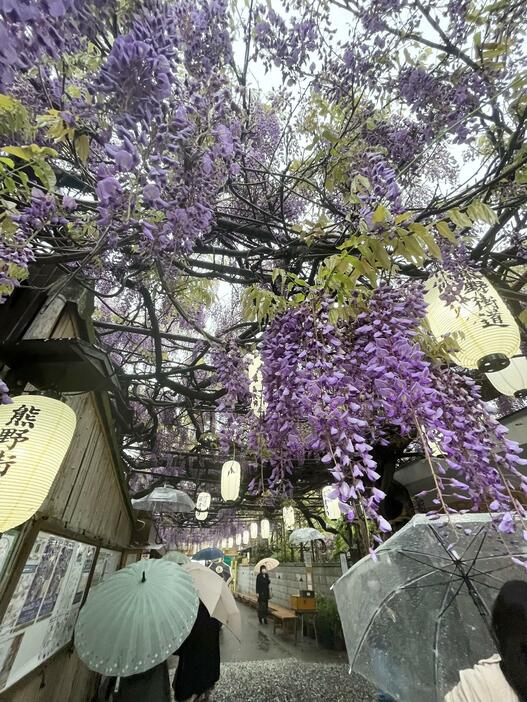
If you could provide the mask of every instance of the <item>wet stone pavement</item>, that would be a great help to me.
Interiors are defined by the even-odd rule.
[[[348,666],[345,652],[336,652],[318,648],[313,640],[307,637],[296,645],[291,637],[283,636],[280,630],[274,635],[271,620],[267,626],[259,624],[255,610],[240,604],[242,619],[242,644],[238,643],[231,633],[223,627],[221,634],[222,673],[213,696],[213,702],[318,702],[323,699],[333,702],[374,702],[376,696],[370,685],[360,676],[348,674]]]

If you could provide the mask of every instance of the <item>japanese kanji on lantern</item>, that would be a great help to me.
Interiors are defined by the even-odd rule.
[[[208,510],[210,506],[211,502],[211,497],[210,493],[206,492],[200,492],[197,497],[196,502],[196,519],[199,521],[203,521],[207,519],[208,514]]]
[[[328,485],[322,488],[322,496],[325,513],[328,518],[332,520],[338,520],[341,516],[338,499],[334,496],[335,490],[334,486]]]
[[[514,317],[493,286],[484,276],[476,272],[468,271],[464,275],[462,288],[458,292],[454,301],[450,304],[443,299],[444,294],[460,286],[448,273],[432,275],[425,283],[425,300],[427,304],[427,321],[434,336],[439,340],[448,335],[453,336],[460,349],[451,355],[452,360],[461,367],[489,372],[494,372],[506,368],[514,355],[518,353],[520,345],[520,333]]]
[[[42,505],[60,468],[62,462],[71,442],[76,424],[76,416],[72,409],[62,402],[44,396],[30,395],[22,395],[14,398],[11,404],[0,405],[0,532],[6,531],[23,523],[33,516]]]
[[[224,501],[233,501],[238,498],[240,489],[241,473],[241,467],[238,461],[231,460],[224,463],[222,467],[221,478],[221,496]]]

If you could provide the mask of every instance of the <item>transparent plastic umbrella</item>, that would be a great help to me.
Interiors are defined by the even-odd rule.
[[[162,558],[168,561],[173,562],[179,565],[183,565],[190,562],[191,559],[186,555],[176,550],[172,550],[167,552]]]
[[[212,570],[198,563],[192,561],[182,567],[191,577],[198,592],[199,598],[207,609],[211,617],[215,618],[229,628],[236,637],[241,641],[241,617],[232,593],[223,579]]]
[[[459,681],[458,672],[495,653],[496,649],[490,630],[490,614],[494,600],[502,584],[511,578],[525,578],[525,570],[513,563],[511,556],[527,556],[527,545],[522,536],[499,533],[488,514],[467,514],[432,520],[420,514],[376,550],[377,561],[369,556],[356,563],[333,587],[345,637],[350,667],[400,702],[442,702],[445,694]]]
[[[141,498],[131,500],[134,509],[156,512],[183,513],[187,513],[191,512],[195,509],[195,505],[191,498],[183,491],[167,486],[154,488],[148,495]]]
[[[119,570],[93,589],[80,613],[75,629],[75,645],[78,655],[90,669],[105,675],[123,677],[143,672],[162,662],[175,651],[188,636],[196,619],[199,603],[198,595],[192,578],[180,566],[162,559],[139,561]]]
[[[324,534],[315,529],[310,527],[296,529],[292,532],[289,538],[290,545],[298,545],[324,539]]]
[[[255,566],[253,570],[254,573],[257,574],[259,573],[262,566],[266,566],[265,567],[267,571],[271,571],[279,566],[279,560],[269,557],[268,558],[264,558],[259,561]]]

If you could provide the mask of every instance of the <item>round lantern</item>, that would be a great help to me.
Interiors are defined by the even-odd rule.
[[[210,493],[206,492],[200,492],[197,497],[196,502],[196,518],[198,521],[202,521],[206,520],[211,502],[211,497]]]
[[[251,539],[257,539],[258,535],[258,523],[253,521],[250,525],[250,535]]]
[[[241,477],[241,465],[236,461],[232,460],[224,463],[222,467],[221,478],[221,496],[224,501],[235,501],[239,496]]]
[[[229,537],[228,540],[228,548],[231,549],[232,549],[234,545],[234,541],[233,537]]]
[[[487,373],[487,377],[497,391],[503,395],[521,398],[527,397],[527,358],[523,356],[517,356],[512,358],[509,366],[503,370],[492,373]]]
[[[265,519],[262,519],[260,525],[260,529],[261,537],[264,539],[269,539],[270,535],[270,524],[269,520]]]
[[[441,292],[454,286],[454,282],[448,273],[437,274],[430,277],[425,284],[425,300],[428,306],[427,320],[434,336],[440,341],[445,335],[453,335],[459,346],[459,351],[451,354],[453,361],[463,367],[488,372],[494,372],[506,368],[511,358],[518,353],[520,345],[520,335],[518,327],[513,316],[495,289],[485,277],[478,273],[470,271],[465,274],[463,288],[459,294],[461,301],[447,304],[440,297]]]
[[[242,535],[237,533],[235,541],[237,546],[240,546],[242,543]]]
[[[34,515],[41,506],[46,498],[72,440],[76,424],[76,417],[74,411],[64,403],[47,397],[35,395],[22,395],[14,398],[11,404],[0,405],[0,533],[22,524]]]
[[[248,530],[244,530],[242,536],[242,541],[244,545],[245,545],[249,544],[250,540],[250,534]]]
[[[286,529],[293,529],[295,525],[295,517],[294,508],[291,506],[283,506],[283,519]]]
[[[334,487],[327,485],[322,490],[322,496],[324,507],[325,512],[327,517],[332,520],[336,520],[340,518],[341,514],[339,506],[338,499],[330,495],[334,492]]]

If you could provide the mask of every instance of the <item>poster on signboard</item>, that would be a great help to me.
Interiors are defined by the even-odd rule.
[[[34,578],[43,552],[47,542],[47,536],[39,534],[36,539],[18,582],[0,626],[0,638],[13,630],[19,617],[22,608],[27,597],[27,593]]]
[[[27,592],[27,595],[16,623],[16,627],[26,626],[31,622],[35,620],[51,580],[60,551],[59,539],[49,535],[33,578]]]
[[[18,536],[18,531],[10,531],[3,533],[0,537],[0,578],[2,574],[5,566]]]
[[[53,611],[59,595],[59,591],[66,575],[71,557],[73,553],[74,543],[68,540],[62,547],[56,561],[54,570],[46,592],[38,613],[38,619],[44,618],[50,615]]]
[[[121,552],[107,549],[101,548],[99,553],[90,588],[94,587],[101,582],[118,569],[121,557]]]
[[[50,534],[39,532],[0,627],[0,690],[7,689],[71,641],[75,624],[86,590],[96,551],[94,546]],[[106,577],[118,567],[121,553],[107,550],[101,569],[101,578]]]
[[[22,633],[8,639],[0,643],[0,690],[2,690],[5,686],[21,644],[24,634]]]

